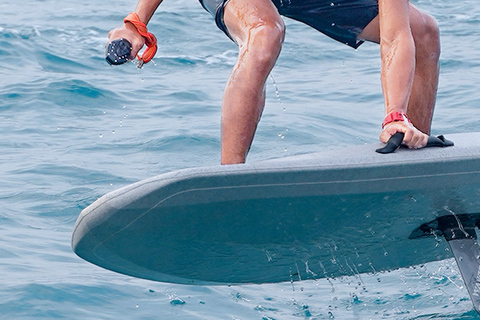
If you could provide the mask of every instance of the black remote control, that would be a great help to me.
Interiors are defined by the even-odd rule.
[[[123,64],[129,61],[132,48],[131,43],[127,40],[123,38],[111,41],[107,46],[106,51],[106,61],[111,65],[118,65]]]

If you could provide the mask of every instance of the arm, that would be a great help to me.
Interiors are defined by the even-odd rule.
[[[141,49],[145,43],[145,39],[138,33],[136,28],[130,23],[127,23],[122,26],[118,28],[114,29],[110,31],[108,36],[109,42],[116,39],[123,38],[127,40],[132,44],[131,59],[134,59],[136,55]],[[134,12],[137,13],[141,21],[147,25],[156,10],[163,0],[139,0],[137,4],[136,8]]]
[[[136,13],[137,13],[140,18],[140,20],[146,24],[148,24],[148,23],[156,10],[163,0],[139,0],[136,7],[135,12]]]
[[[409,13],[409,9],[410,5],[408,0],[379,0],[380,41],[380,45],[382,64],[381,79],[383,92],[385,100],[385,111],[386,115],[396,111],[398,112],[407,113],[408,104],[414,77],[415,69],[415,45],[410,28]],[[404,132],[405,136],[404,143],[411,148],[425,147],[428,137],[408,122],[401,121],[399,122],[393,122],[385,126],[380,138],[385,143],[390,137],[390,136],[397,132]]]

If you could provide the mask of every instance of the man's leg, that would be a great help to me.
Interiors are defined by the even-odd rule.
[[[412,88],[408,105],[408,116],[416,128],[427,134],[430,134],[431,123],[433,115],[438,84],[439,68],[440,45],[439,32],[436,21],[429,15],[420,11],[412,5],[410,5],[410,25],[415,44],[416,54],[414,82]],[[365,28],[359,36],[360,39],[379,43],[379,22],[377,17]]]
[[[254,136],[256,128],[265,104],[265,82],[277,59],[283,42],[285,30],[284,23],[277,10],[270,0],[230,0],[225,7],[224,20],[229,33],[239,47],[239,56],[225,89],[222,110],[222,151],[221,160],[222,164],[244,163]]]

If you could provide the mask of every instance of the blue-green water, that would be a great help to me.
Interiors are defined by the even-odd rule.
[[[219,164],[219,143],[220,105],[224,83],[235,60],[237,49],[214,25],[212,19],[195,0],[165,1],[149,26],[159,40],[159,51],[154,62],[139,71],[133,64],[110,68],[103,59],[106,36],[137,3],[132,0],[107,1],[1,0],[0,8],[0,319],[326,319],[477,319],[454,262],[448,260],[386,273],[339,279],[277,284],[234,286],[184,286],[146,281],[109,272],[81,260],[72,253],[70,246],[71,230],[80,211],[102,194],[138,180],[176,169]],[[366,44],[356,51],[339,44],[300,24],[287,20],[287,39],[280,58],[267,87],[267,105],[249,157],[250,162],[348,145],[376,142],[383,113],[379,74],[379,54],[377,45]],[[441,78],[433,134],[477,131],[480,123],[480,68],[479,47],[480,8],[476,0],[424,0],[413,2],[438,18],[442,36]]]

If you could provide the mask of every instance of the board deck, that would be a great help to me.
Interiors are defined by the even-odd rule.
[[[441,216],[458,214],[477,215],[480,211],[480,133],[446,134],[456,145],[448,148],[429,148],[418,150],[399,149],[393,154],[384,155],[374,152],[381,144],[364,145],[255,163],[187,169],[164,174],[132,184],[107,194],[83,210],[76,223],[72,239],[72,248],[82,258],[107,269],[136,277],[159,281],[186,284],[222,284],[263,283],[346,276],[364,273],[385,271],[452,257],[446,241],[439,237],[424,237],[409,239],[415,229]]]

